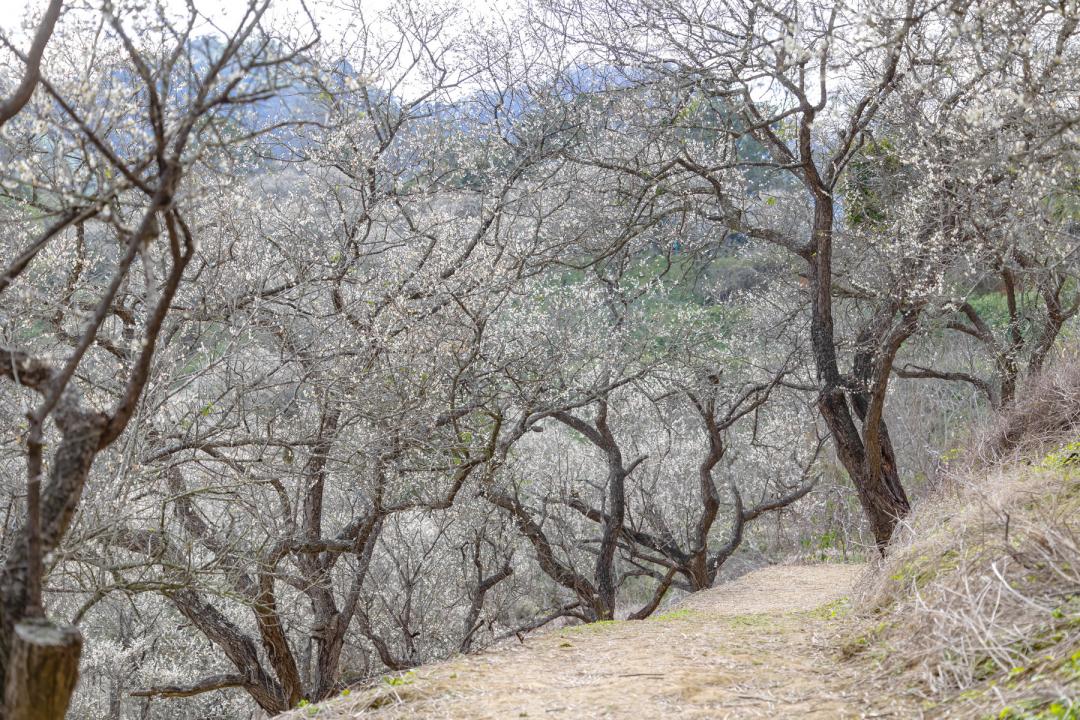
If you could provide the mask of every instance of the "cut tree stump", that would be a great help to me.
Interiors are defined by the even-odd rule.
[[[15,625],[5,687],[4,720],[63,720],[78,677],[78,667],[82,644],[82,635],[75,626],[60,626],[43,619],[29,619]]]

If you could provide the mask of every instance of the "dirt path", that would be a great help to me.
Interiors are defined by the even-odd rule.
[[[399,684],[378,689],[381,708],[363,708],[371,703],[371,693],[359,693],[319,709],[318,718],[566,718],[807,718],[912,717],[898,708],[872,710],[858,691],[853,669],[840,665],[821,637],[828,629],[830,604],[847,595],[863,568],[856,565],[773,566],[750,574],[733,583],[693,595],[674,610],[648,620],[596,624],[556,630],[477,655],[461,657],[418,669]]]

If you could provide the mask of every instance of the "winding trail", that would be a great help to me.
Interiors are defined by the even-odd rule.
[[[826,639],[834,603],[848,594],[864,567],[848,565],[773,566],[749,574],[732,583],[687,597],[677,608],[649,620],[605,623],[553,630],[479,654],[421,667],[399,684],[343,698],[319,709],[318,718],[445,718],[464,719],[557,718],[564,720],[590,718],[807,718],[912,717],[918,714],[896,706],[876,707],[871,697],[864,697],[855,667],[840,663]]]

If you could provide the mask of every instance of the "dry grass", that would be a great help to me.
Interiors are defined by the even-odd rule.
[[[353,718],[662,717],[740,718],[759,717],[922,717],[1080,720],[1080,461],[1080,360],[1071,358],[1023,392],[1015,410],[995,421],[899,531],[887,560],[865,575],[855,599],[856,617],[837,622],[835,608],[808,609],[842,595],[858,570],[848,566],[770,568],[687,599],[680,610],[655,620],[559,629],[477,655],[454,658],[313,708],[301,708],[287,717]],[[846,628],[841,662],[824,650],[821,639],[835,634],[837,624]]]
[[[1014,411],[998,419],[976,443],[962,469],[952,471],[933,495],[922,502],[895,538],[889,556],[856,600],[860,624],[843,645],[845,654],[872,665],[883,688],[902,687],[918,698],[928,717],[1080,719],[1080,467],[1076,455],[1080,445],[1080,362],[1073,361],[1053,370],[1027,389]]]
[[[1080,345],[1062,351],[1046,370],[1019,390],[1013,406],[990,423],[973,444],[969,459],[973,469],[1021,459],[1025,455],[1046,447],[1064,436],[1075,435],[1075,429],[1080,427]]]
[[[857,669],[840,667],[824,639],[835,620],[842,597],[863,570],[862,566],[836,565],[775,566],[753,572],[732,583],[691,595],[677,609],[644,621],[607,622],[557,629],[480,653],[422,667],[396,684],[355,691],[348,697],[292,712],[286,718],[330,720],[444,718],[455,720],[503,720],[507,718],[561,718],[566,720],[664,718],[735,720],[786,718],[829,720],[864,718],[875,699],[867,696]],[[875,710],[873,717],[911,718],[906,708],[890,703]]]

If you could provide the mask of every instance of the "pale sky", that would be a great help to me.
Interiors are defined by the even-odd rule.
[[[17,34],[28,13],[37,16],[47,4],[47,0],[0,0],[0,31]],[[217,23],[232,27],[239,20],[248,4],[243,0],[195,0],[194,4],[200,12]],[[328,34],[333,34],[334,27],[342,24],[352,12],[351,3],[340,0],[308,0],[307,5]],[[302,15],[301,0],[274,0],[270,12],[273,19],[287,20]],[[460,0],[456,4],[472,13],[487,16],[497,14],[489,0]],[[373,17],[395,4],[396,0],[360,0],[363,11]],[[174,9],[180,14],[186,14],[186,0],[165,0],[166,6]],[[122,7],[126,0],[113,0],[114,5]],[[92,5],[100,5],[103,0],[89,0]]]
[[[309,24],[303,9],[304,3],[318,22],[323,38],[335,41],[354,15],[358,3],[368,23],[376,20],[382,13],[401,4],[401,0],[305,0],[273,0],[268,16],[270,25],[283,29],[290,28],[299,29]],[[30,40],[25,26],[28,20],[37,20],[49,0],[0,0],[0,31],[18,45],[28,48]],[[248,4],[247,0],[193,0],[197,10],[208,19],[204,32],[211,33],[210,22],[227,31],[235,27],[243,15]],[[511,0],[414,0],[417,6],[434,5],[461,8],[473,20],[488,18],[497,19],[511,12]],[[187,18],[187,0],[162,0],[165,6],[176,13],[178,18]],[[116,8],[131,4],[146,4],[146,0],[110,0]],[[71,5],[99,7],[107,0],[82,0]]]

